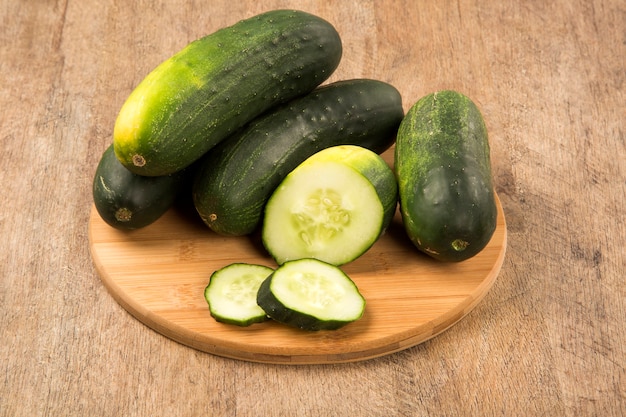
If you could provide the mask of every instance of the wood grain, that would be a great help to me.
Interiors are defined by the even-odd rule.
[[[480,254],[462,263],[443,263],[432,260],[415,249],[405,235],[399,213],[385,235],[363,256],[341,268],[354,280],[367,302],[363,317],[356,322],[332,332],[305,332],[270,321],[243,328],[216,322],[210,315],[203,293],[212,272],[233,262],[260,264],[272,267],[277,266],[253,237],[223,237],[212,232],[189,210],[172,209],[156,222],[146,228],[130,232],[117,230],[107,225],[92,207],[89,225],[90,251],[103,282],[117,301],[140,321],[162,334],[184,344],[206,352],[228,357],[258,362],[290,364],[309,364],[349,362],[374,358],[408,348],[434,337],[465,317],[487,293],[498,275],[506,253],[506,222],[500,203],[497,199],[498,215],[497,228],[489,244]]]
[[[626,254],[624,250],[626,193],[626,65],[626,6],[623,0],[431,1],[395,0],[244,0],[238,1],[0,0],[0,240],[0,416],[340,416],[508,416],[621,417],[626,414]],[[507,221],[507,251],[499,276],[481,302],[449,331],[418,345],[380,358],[343,364],[288,366],[234,360],[192,349],[152,330],[123,309],[104,286],[89,253],[88,225],[92,207],[91,184],[100,155],[109,146],[115,117],[132,88],[155,66],[194,39],[242,19],[273,8],[297,8],[320,15],[335,25],[343,38],[344,56],[332,80],[366,76],[389,82],[400,90],[406,110],[420,97],[441,88],[453,88],[470,96],[483,112],[490,136],[494,181]]]

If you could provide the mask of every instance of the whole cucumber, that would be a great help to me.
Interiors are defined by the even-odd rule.
[[[154,69],[133,91],[121,108],[114,127],[114,151],[121,163],[134,173],[149,176],[162,176],[178,171],[190,165],[219,142],[257,116],[278,104],[309,92],[329,77],[338,66],[342,53],[341,40],[336,30],[329,22],[308,13],[292,10],[274,10],[239,22],[193,42]]]
[[[201,217],[212,230],[225,235],[242,235],[252,233],[260,223],[265,204],[274,190],[287,175],[291,171],[308,157],[321,150],[336,145],[358,145],[380,154],[392,145],[404,114],[401,96],[395,87],[385,82],[368,79],[342,80],[320,87],[307,95],[296,99],[257,118],[242,130],[213,148],[200,160],[193,191],[195,206]]]
[[[488,243],[496,228],[497,212],[491,172],[490,150],[487,131],[483,118],[478,108],[469,98],[458,92],[447,90],[430,94],[417,101],[407,113],[399,128],[394,157],[399,189],[400,207],[404,226],[408,235],[417,248],[434,258],[444,261],[463,261],[479,253]]]

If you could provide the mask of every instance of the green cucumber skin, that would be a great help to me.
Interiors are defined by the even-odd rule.
[[[327,330],[335,330],[347,324],[346,322],[338,321],[320,321],[316,318],[310,315],[293,310],[288,308],[277,299],[271,291],[271,276],[263,282],[260,287],[257,296],[257,302],[264,310],[269,317],[278,322],[292,326],[304,330],[314,331]]]
[[[487,245],[496,228],[497,212],[491,171],[490,152],[487,130],[482,116],[476,105],[467,97],[458,92],[446,90],[428,95],[417,101],[408,112],[400,126],[397,137],[394,160],[399,189],[400,208],[405,229],[409,237],[417,248],[434,258],[442,261],[459,262],[475,256]]]
[[[266,313],[270,318],[278,322],[307,331],[336,330],[346,325],[356,320],[342,321],[344,320],[321,320],[311,315],[288,308],[272,293],[271,288],[272,280],[274,273],[264,280],[259,289],[257,295],[257,303]]]
[[[326,80],[338,66],[342,53],[342,45],[338,33],[330,23],[314,15],[294,10],[274,10],[239,22],[193,42],[157,67],[136,87],[120,110],[114,129],[115,154],[128,169],[138,174],[150,176],[165,175],[185,168],[222,140],[255,117],[277,105],[309,92]]]
[[[180,188],[187,180],[187,172],[183,171],[170,175],[155,177],[147,177],[134,174],[124,167],[117,159],[111,145],[104,152],[96,169],[92,189],[93,198],[96,209],[103,220],[112,227],[122,230],[132,230],[145,227],[157,220],[173,205],[179,193]]]
[[[204,221],[212,230],[224,235],[242,235],[252,233],[258,226],[262,218],[264,206],[273,191],[289,172],[310,156],[323,149],[342,144],[355,144],[381,154],[394,143],[398,127],[404,115],[401,96],[397,89],[391,85],[380,81],[368,79],[356,79],[340,81],[320,87],[314,91],[256,119],[244,129],[221,143],[203,157],[194,184],[194,199],[197,210]]]

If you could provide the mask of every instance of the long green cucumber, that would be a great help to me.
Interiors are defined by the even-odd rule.
[[[311,93],[269,112],[250,123],[246,128],[225,140],[207,153],[200,162],[193,190],[195,206],[202,219],[213,230],[224,235],[240,235],[252,233],[260,223],[265,205],[271,194],[289,172],[310,156],[324,148],[344,144],[353,144],[381,153],[393,144],[399,124],[404,115],[400,93],[391,84],[369,79],[342,80],[320,87]]]
[[[135,173],[148,176],[159,176],[175,172],[188,166],[229,135],[257,116],[274,106],[311,91],[329,77],[339,64],[342,52],[341,40],[336,30],[329,22],[308,13],[292,10],[274,10],[239,22],[193,42],[154,69],[132,92],[120,110],[114,128],[114,152],[122,164]]]

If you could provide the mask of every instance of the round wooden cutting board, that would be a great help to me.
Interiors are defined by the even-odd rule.
[[[258,237],[225,237],[217,235],[201,223],[190,206],[174,207],[155,223],[145,228],[130,232],[116,230],[102,221],[94,207],[91,211],[89,226],[90,249],[96,267],[109,292],[126,310],[152,329],[174,340],[199,350],[226,357],[258,362],[288,364],[338,363],[364,360],[396,352],[416,345],[444,331],[467,315],[481,300],[495,281],[504,259],[507,236],[504,214],[498,199],[498,221],[495,233],[487,247],[476,256],[464,262],[447,264],[430,259],[416,250],[405,235],[399,213],[387,231],[365,255],[341,268],[355,281],[366,301],[366,311],[361,319],[335,331],[307,332],[270,321],[243,328],[216,322],[211,316],[203,294],[212,272],[231,263],[243,262],[277,266],[264,250]]]

